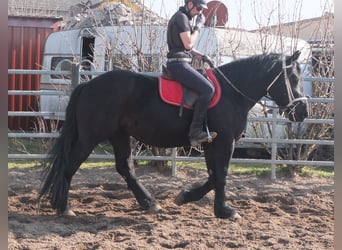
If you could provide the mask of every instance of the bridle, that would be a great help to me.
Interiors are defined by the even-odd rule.
[[[285,84],[289,101],[287,105],[282,107],[283,108],[290,108],[294,106],[296,102],[302,101],[307,102],[307,97],[301,97],[295,98],[292,90],[288,75],[287,74],[287,68],[291,68],[291,65],[286,65],[286,61],[285,56],[283,56],[282,65],[282,69],[278,75],[275,78],[268,86],[266,90],[267,92],[266,97],[270,99],[272,99],[270,93],[269,95],[269,91],[273,86],[273,85],[278,79],[283,72],[284,72],[284,76]]]
[[[282,69],[279,73],[272,81],[268,86],[266,90],[267,91],[265,97],[271,100],[273,100],[273,99],[269,93],[269,91],[277,81],[284,71],[284,73],[285,83],[289,100],[289,103],[285,106],[279,107],[283,109],[288,109],[293,112],[295,108],[298,104],[295,103],[299,103],[301,101],[307,102],[307,97],[303,97],[295,98],[294,96],[286,69],[291,67],[291,65],[286,65],[285,55],[284,57],[283,55],[282,65]],[[258,103],[262,105],[263,106],[273,108],[278,108],[273,106],[272,106],[262,103],[259,101],[255,100],[247,95],[245,94],[240,90],[224,75],[220,69],[215,67],[214,69],[220,74],[228,85],[245,98],[254,103]]]

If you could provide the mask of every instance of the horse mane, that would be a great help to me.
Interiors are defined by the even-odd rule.
[[[266,72],[267,73],[274,69],[275,66],[282,61],[283,54],[277,53],[266,53],[260,54],[244,58],[238,59],[218,67],[221,71],[225,73],[230,80],[230,81],[235,82],[239,84],[242,82],[251,82],[260,77],[264,77]]]
[[[263,72],[267,72],[273,69],[277,62],[281,61],[283,55],[278,53],[263,53],[265,54],[260,54],[251,56],[246,58],[241,58],[221,66],[222,70],[230,68],[239,69],[245,74],[249,72],[253,73],[262,71]],[[245,71],[246,67],[248,68],[248,72]]]

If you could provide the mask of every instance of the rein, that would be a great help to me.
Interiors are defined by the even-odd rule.
[[[304,97],[294,98],[293,92],[288,78],[286,69],[291,67],[291,65],[286,66],[285,56],[284,58],[283,56],[283,60],[282,64],[283,66],[281,71],[280,72],[273,80],[268,86],[266,90],[267,90],[265,97],[271,100],[274,100],[269,96],[269,91],[270,89],[279,78],[284,71],[284,73],[285,83],[289,100],[289,103],[285,106],[282,108],[289,108],[294,105],[295,102],[300,101],[307,101],[307,97]],[[222,72],[219,68],[214,68],[224,79],[234,90],[240,94],[245,98],[254,103],[258,103],[263,106],[270,108],[279,108],[277,107],[268,105],[254,99],[248,96],[238,89]]]
[[[214,70],[218,72],[224,79],[228,85],[229,85],[237,92],[250,101],[256,103],[258,103],[258,101],[257,101],[252,98],[248,96],[242,92],[233,84],[231,82],[222,72],[220,69],[215,67]]]

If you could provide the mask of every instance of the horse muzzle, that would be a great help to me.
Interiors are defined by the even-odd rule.
[[[284,111],[289,120],[293,122],[301,122],[306,118],[308,117],[309,113],[309,107],[307,99],[307,97],[302,97],[304,98],[298,98],[294,100],[290,103],[284,108]]]

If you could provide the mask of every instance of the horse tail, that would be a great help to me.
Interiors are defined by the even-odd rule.
[[[64,212],[67,207],[68,189],[69,191],[70,180],[68,181],[65,176],[65,170],[69,163],[70,153],[73,143],[77,140],[78,136],[76,114],[76,105],[83,88],[86,84],[79,84],[74,90],[71,95],[66,109],[65,120],[62,127],[60,135],[51,149],[45,166],[46,168],[43,174],[43,183],[38,200],[47,195],[50,200],[51,206],[59,212]]]

